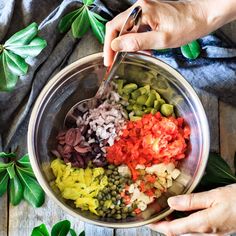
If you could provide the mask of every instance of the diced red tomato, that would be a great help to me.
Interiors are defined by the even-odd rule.
[[[140,214],[142,212],[141,209],[137,208],[133,211],[137,214]]]
[[[154,164],[163,163],[175,162],[185,157],[185,153],[187,148],[187,144],[190,134],[190,129],[188,125],[186,125],[183,118],[167,117],[163,117],[159,112],[154,115],[150,114],[144,115],[141,120],[135,121],[129,121],[118,140],[115,141],[114,145],[107,148],[107,161],[116,165],[126,164],[130,168],[134,181],[138,178],[139,174],[135,167],[139,164],[145,165],[146,167]]]

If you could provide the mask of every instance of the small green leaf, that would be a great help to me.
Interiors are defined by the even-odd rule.
[[[73,236],[77,236],[77,235],[74,229],[70,229],[70,235]]]
[[[89,22],[88,12],[87,11],[85,7],[82,11],[72,24],[72,33],[75,38],[81,38],[88,30],[90,25]]]
[[[51,232],[51,236],[65,236],[69,233],[71,224],[70,223],[68,220],[63,220],[65,221],[61,221],[54,225]]]
[[[12,179],[10,179],[10,201],[13,206],[15,206],[19,204],[23,198],[23,187],[17,175],[14,175],[16,176]]]
[[[88,6],[94,3],[94,0],[83,0],[83,3]]]
[[[102,22],[106,23],[108,20],[104,18],[98,14],[94,12],[90,11],[91,14],[98,20]]]
[[[201,52],[201,48],[199,43],[197,41],[193,41],[188,44],[183,46],[181,46],[181,51],[183,55],[187,58],[191,59],[195,59],[199,56]]]
[[[19,76],[27,74],[28,66],[24,59],[18,55],[15,54],[10,51],[6,50],[4,50],[5,55],[6,59],[7,65],[10,71],[14,74],[18,75]]]
[[[0,162],[0,172],[6,171],[8,167],[10,167],[13,163],[14,162],[6,163]]]
[[[7,166],[7,171],[11,180],[12,179],[15,177],[16,174],[15,171],[15,165],[13,162],[8,168]]]
[[[49,233],[45,224],[41,224],[40,226],[34,228],[32,232],[31,236],[49,236]]]
[[[4,46],[7,47],[11,45],[22,45],[27,44],[37,35],[38,31],[38,27],[37,23],[34,22],[25,28],[16,33],[12,36],[5,42]]]
[[[19,176],[23,185],[24,191],[24,199],[29,202],[32,206],[37,207],[41,207],[45,200],[45,195],[43,190],[36,180],[36,179],[26,174],[25,172],[21,171],[21,169],[17,168],[17,173]]]
[[[5,48],[9,50],[10,50],[14,53],[24,58],[29,57],[36,57],[47,45],[47,41],[39,37],[35,37],[28,45],[11,45]]]
[[[0,89],[1,91],[5,91],[7,92],[12,91],[12,90],[15,86],[18,80],[18,76],[10,72],[9,68],[8,68],[6,60],[5,55],[3,52],[1,55],[0,53]]]
[[[23,156],[18,160],[17,159],[17,164],[18,162],[21,166],[26,167],[31,167],[30,160],[29,159],[29,155],[27,154]]]
[[[60,33],[63,33],[69,30],[70,27],[74,21],[81,12],[83,9],[83,7],[80,8],[65,15],[60,21],[58,26]]]
[[[6,192],[8,184],[9,179],[9,175],[8,175],[7,171],[3,171],[5,172],[0,172],[0,197],[2,197],[5,192]]]
[[[85,236],[85,231],[83,231],[78,235],[81,236]]]
[[[88,12],[89,18],[92,29],[93,32],[96,37],[101,44],[105,43],[104,42],[105,34],[105,28],[104,24],[98,21],[89,10]]]
[[[14,153],[10,153],[0,152],[0,158],[15,158],[16,156],[16,154]]]

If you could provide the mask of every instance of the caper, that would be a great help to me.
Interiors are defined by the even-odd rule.
[[[117,214],[121,214],[121,210],[117,210],[116,214],[117,212]]]
[[[128,211],[128,207],[125,207],[121,210],[125,213],[128,213],[129,209]]]
[[[120,178],[120,176],[116,175],[115,178],[115,180],[119,180]]]
[[[113,184],[114,183],[110,182],[108,184],[111,188]]]
[[[117,200],[120,200],[121,198],[120,194],[119,196],[118,194],[116,197]]]
[[[136,214],[135,212],[131,212],[131,214],[129,214],[133,217],[137,215]]]
[[[123,202],[121,205],[122,209],[123,208],[126,206]]]
[[[101,193],[100,192],[97,196],[97,198],[98,200],[102,200],[103,197]]]
[[[122,219],[126,219],[127,218],[127,214],[123,214],[121,215]]]
[[[119,183],[119,180],[116,180],[115,183],[115,185],[119,185],[120,181]]]
[[[128,211],[130,214],[133,210],[133,208],[132,207],[128,207]]]
[[[111,199],[111,195],[109,193],[106,198],[108,199],[106,200],[110,200]]]
[[[112,215],[111,213],[108,213],[107,216],[108,217],[110,218]]]
[[[112,170],[108,169],[106,172],[107,175],[111,175],[112,174]]]
[[[117,220],[121,219],[121,215],[120,214],[116,214],[115,217]]]
[[[114,185],[112,185],[111,188],[111,190],[116,190],[116,186]]]
[[[112,202],[116,203],[114,202],[116,202],[116,198],[114,197],[111,198]]]
[[[102,199],[100,202],[100,205],[103,205],[104,203],[104,201]]]
[[[130,178],[128,181],[128,185],[131,185],[133,182]]]
[[[120,208],[117,204],[115,207],[116,210],[120,210]]]
[[[114,165],[108,165],[108,169],[112,170],[116,168],[115,167]]]
[[[99,210],[98,213],[101,217],[103,215],[103,211],[101,210]]]
[[[113,190],[111,193],[112,196],[116,196],[117,194],[117,192]]]
[[[108,208],[104,206],[102,208],[103,213],[104,212],[106,212]]]

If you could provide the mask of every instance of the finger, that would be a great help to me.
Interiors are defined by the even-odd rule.
[[[194,210],[203,209],[211,207],[214,202],[214,196],[212,196],[212,192],[203,192],[201,193],[195,193],[183,195],[181,195],[169,198],[168,201],[169,206],[173,209],[181,211],[189,211]]]
[[[133,33],[127,34],[119,37],[113,40],[111,46],[114,51],[124,51],[133,52],[141,50],[156,49],[162,49],[169,48],[171,45],[170,46],[168,36],[166,33],[162,32],[150,31],[151,32]]]
[[[150,228],[158,232],[168,235],[178,235],[190,233],[209,233],[214,232],[215,234],[215,230],[211,223],[214,218],[214,210],[213,208],[209,208],[209,209],[197,212],[187,217],[179,219],[169,222],[165,221],[160,223],[152,224],[151,223]]]
[[[106,31],[104,45],[104,64],[105,66],[109,66],[112,62],[114,57],[114,52],[111,48],[111,43],[117,36],[121,29],[125,19],[127,18],[131,8],[129,8],[129,9],[122,13],[121,13],[118,15],[112,20],[106,24]]]

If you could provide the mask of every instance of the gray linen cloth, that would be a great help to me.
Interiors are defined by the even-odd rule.
[[[68,59],[77,45],[80,41],[73,38],[70,31],[65,34],[59,34],[57,27],[58,23],[62,16],[81,4],[81,0],[0,0],[0,43],[2,43],[14,33],[32,22],[38,22],[40,30],[40,36],[47,40],[48,45],[37,58],[29,59],[30,69],[27,75],[21,77],[14,91],[10,93],[0,92],[0,149],[7,151],[13,150],[20,145],[20,153],[27,153],[26,136],[28,122],[31,110],[36,99],[43,87],[54,74],[68,63]],[[154,54],[169,63],[180,71],[192,85],[209,91],[214,93],[225,101],[232,103],[236,102],[236,49],[233,49],[233,45],[225,44],[220,40],[212,36],[214,38],[203,39],[202,44],[204,48],[204,52],[201,58],[195,61],[187,61],[176,52],[168,53],[164,55]],[[114,15],[125,9],[135,1],[129,0],[95,0],[95,7],[92,9],[97,12],[101,12],[110,18]],[[93,47],[101,48],[98,45]]]

